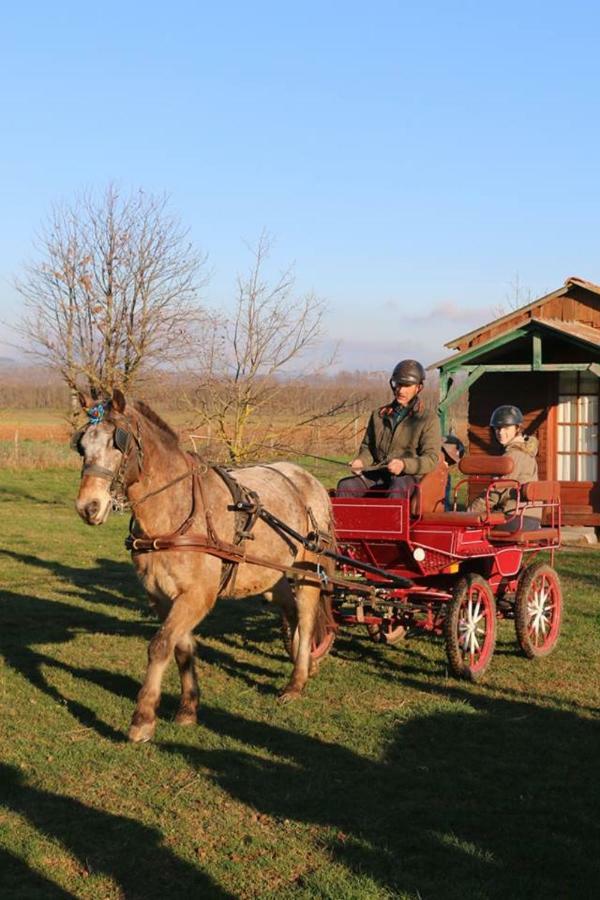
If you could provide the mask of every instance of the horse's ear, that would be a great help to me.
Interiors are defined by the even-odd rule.
[[[124,395],[122,391],[118,388],[113,389],[111,404],[116,411],[120,413],[124,413],[126,405],[126,400]]]
[[[94,403],[93,399],[89,396],[78,390],[78,397],[80,405],[84,409],[89,409]]]

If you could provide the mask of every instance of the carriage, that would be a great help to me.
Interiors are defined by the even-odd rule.
[[[554,554],[560,543],[560,485],[555,481],[539,481],[522,485],[511,479],[512,461],[509,457],[465,456],[459,461],[460,476],[450,492],[448,485],[448,468],[441,458],[436,469],[422,479],[411,499],[393,499],[373,490],[363,498],[337,497],[331,492],[338,557],[337,578],[333,578],[328,599],[329,627],[313,639],[313,658],[327,654],[339,626],[365,625],[373,641],[394,645],[412,634],[425,633],[443,636],[450,670],[454,675],[474,682],[483,677],[495,650],[497,619],[513,619],[518,643],[525,656],[531,659],[548,655],[557,643],[562,617],[561,585],[554,567]],[[518,512],[508,522],[503,514],[490,511],[489,494],[494,488],[514,488],[518,496]],[[485,490],[488,499],[483,514],[457,511],[459,496]],[[535,509],[540,519],[540,528],[526,530],[522,520]]]
[[[133,510],[126,546],[162,624],[149,644],[147,669],[128,734],[136,743],[153,737],[164,669],[174,655],[181,679],[181,702],[175,721],[186,726],[197,721],[198,689],[193,632],[220,596],[244,597],[262,594],[280,606],[284,640],[293,663],[292,675],[279,696],[286,702],[299,697],[318,660],[328,652],[341,625],[366,625],[372,640],[393,644],[417,632],[444,636],[451,673],[473,681],[481,679],[494,653],[497,618],[513,618],[519,644],[528,658],[547,656],[558,640],[562,609],[561,588],[552,562],[560,540],[560,498],[558,482],[542,481],[522,485],[512,478],[510,457],[464,457],[448,504],[448,467],[441,457],[436,468],[422,479],[410,499],[396,499],[373,492],[361,499],[330,496],[315,477],[294,463],[257,464],[230,472],[182,449],[177,434],[141,400],[130,404],[116,388],[110,401],[96,403],[82,395],[80,399],[88,414],[88,424],[73,436],[73,445],[84,458],[76,508],[87,525],[103,525],[113,507]],[[489,491],[508,487],[517,491],[518,511],[510,521],[490,510]],[[458,496],[479,491],[488,483],[486,507],[482,514],[458,511]],[[541,516],[539,529],[525,528],[527,512]]]

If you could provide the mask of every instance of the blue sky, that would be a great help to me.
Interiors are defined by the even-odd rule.
[[[299,290],[313,289],[328,300],[328,341],[341,340],[340,366],[384,369],[406,354],[429,362],[447,354],[442,343],[486,321],[505,299],[515,275],[536,295],[557,287],[571,274],[599,281],[600,142],[600,7],[590,2],[341,2],[101,3],[57,3],[24,2],[3,7],[0,29],[0,199],[0,317],[13,321],[20,305],[10,283],[31,251],[34,235],[53,203],[112,180],[124,186],[166,193],[199,247],[208,252],[213,275],[205,294],[208,303],[227,304],[237,274],[248,262],[245,246],[265,228],[276,236],[274,264],[296,263]]]

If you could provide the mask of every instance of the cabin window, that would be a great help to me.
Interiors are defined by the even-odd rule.
[[[570,481],[598,481],[599,432],[599,379],[590,372],[565,372],[560,374],[557,426],[558,430],[557,439],[557,472],[559,480]]]

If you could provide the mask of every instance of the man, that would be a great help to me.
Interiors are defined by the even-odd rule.
[[[524,436],[523,431],[523,415],[521,410],[514,405],[506,404],[498,407],[492,412],[489,425],[498,443],[503,449],[503,454],[511,458],[513,462],[513,472],[506,477],[508,481],[517,481],[521,485],[538,480],[538,469],[537,462],[538,440],[533,436]],[[501,531],[533,530],[540,527],[542,512],[541,507],[526,507],[524,515],[517,515],[524,508],[524,503],[518,504],[516,488],[508,485],[503,488],[500,484],[497,488],[484,492],[472,501],[468,508],[468,511],[485,514],[489,505],[490,512],[502,511],[509,521],[501,527]]]
[[[399,498],[409,497],[420,477],[433,470],[439,459],[441,440],[439,421],[436,412],[424,410],[420,395],[425,379],[425,370],[417,360],[407,359],[398,363],[394,369],[390,381],[394,397],[393,402],[372,412],[357,456],[350,464],[354,476],[340,480],[336,492],[337,497],[361,497],[372,488],[387,489],[390,497]]]

